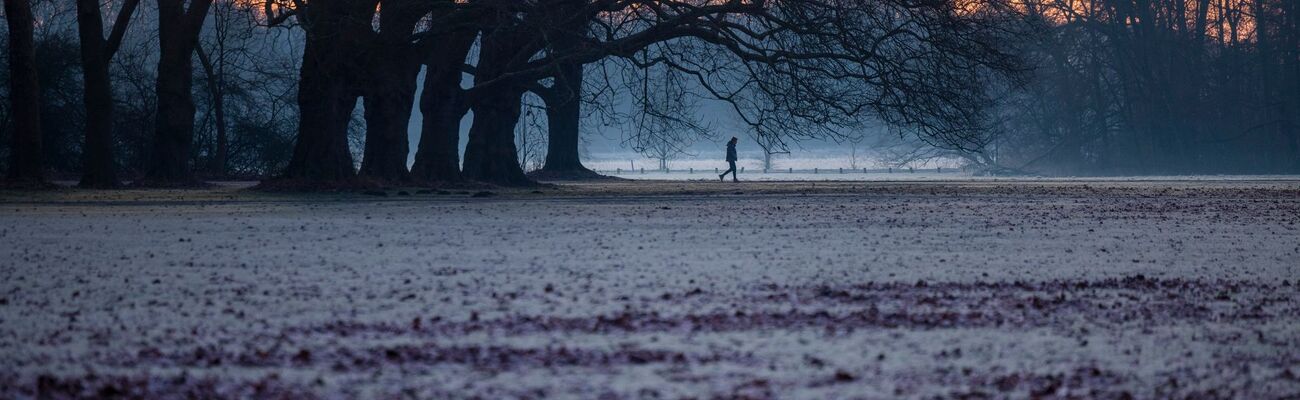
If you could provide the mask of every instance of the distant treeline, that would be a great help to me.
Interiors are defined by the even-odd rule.
[[[192,98],[195,108],[193,143],[186,151],[189,169],[204,179],[261,178],[282,170],[290,158],[297,121],[296,91],[301,31],[286,29],[267,29],[255,10],[240,2],[218,1],[211,5],[208,18],[194,48]],[[43,163],[51,178],[78,180],[81,176],[85,160],[87,111],[76,2],[37,0],[31,2],[38,20],[42,21],[34,31],[35,64],[38,77]],[[159,56],[158,27],[155,21],[159,10],[148,0],[122,28],[123,38],[108,68],[112,91],[111,148],[114,165],[124,179],[136,180],[145,174],[157,152],[154,146],[158,105],[157,84]],[[0,53],[0,114],[0,170],[9,170],[14,115],[10,106],[10,56]],[[106,10],[111,18],[121,12],[121,2],[112,2]],[[0,41],[8,49],[10,35],[2,35]]]
[[[1042,20],[1048,31],[1018,44],[1020,53],[1031,59],[1036,68],[1024,89],[1013,92],[1005,110],[1005,126],[987,150],[1000,165],[1026,171],[1077,174],[1300,173],[1300,0],[1037,0],[1029,3],[1028,16]]]

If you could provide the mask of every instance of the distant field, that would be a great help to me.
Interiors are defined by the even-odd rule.
[[[390,189],[368,195],[263,193],[244,190],[251,183],[226,183],[204,190],[0,192],[0,398],[70,397],[437,398],[1002,398],[1293,398],[1300,395],[1300,180],[1284,177],[1004,180],[935,178],[933,182],[757,182],[623,181],[561,184],[525,189]]]
[[[941,172],[933,168],[926,170],[909,172],[905,170],[893,173],[871,170],[864,172],[860,170],[845,170],[841,173],[839,169],[814,171],[810,169],[791,172],[784,170],[765,173],[758,171],[747,171],[739,173],[736,178],[747,181],[903,181],[918,180],[923,181],[946,180],[973,180],[978,178],[956,170]],[[639,180],[687,180],[718,181],[717,174],[713,168],[705,170],[674,170],[670,172],[654,171],[633,171],[619,170],[599,171],[600,173],[621,178]],[[731,177],[727,176],[727,181],[731,182]]]

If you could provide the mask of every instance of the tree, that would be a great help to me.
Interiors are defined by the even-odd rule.
[[[576,179],[600,177],[596,173],[586,168],[581,162],[579,153],[582,98],[583,70],[584,66],[580,64],[563,64],[557,66],[557,71],[552,86],[533,90],[546,104],[545,111],[547,118],[547,150],[544,164],[538,176],[557,177]]]
[[[109,63],[121,44],[132,15],[139,4],[139,0],[125,0],[106,39],[103,35],[103,25],[99,0],[77,0],[77,18],[80,41],[86,115],[81,187],[92,188],[110,188],[118,186],[113,153],[113,103],[112,84],[109,74]]]
[[[642,69],[661,64],[689,76],[707,96],[728,103],[746,124],[768,127],[761,131],[780,136],[774,142],[812,138],[840,138],[869,119],[906,127],[916,135],[942,146],[977,150],[989,141],[989,124],[984,111],[993,103],[986,90],[990,81],[1013,76],[1019,69],[1018,60],[998,46],[1013,31],[997,2],[977,12],[955,7],[950,2],[793,0],[778,2],[733,0],[720,2],[664,1],[595,1],[583,2],[582,11],[595,10],[590,33],[568,51],[522,43],[513,57],[481,58],[471,96],[481,92],[504,92],[500,87],[551,78],[559,64],[584,64],[610,57],[623,59]],[[529,28],[542,20],[556,26],[542,11],[533,10],[509,22]],[[483,62],[508,61],[515,65],[496,66],[496,76],[482,76]],[[652,45],[660,48],[653,57],[642,58],[637,55]]]
[[[461,27],[450,31],[430,44],[424,63],[426,68],[419,105],[422,116],[421,137],[410,174],[416,181],[431,182],[452,182],[461,180],[459,147],[460,123],[468,108],[468,103],[461,87],[462,67],[478,33],[477,28]]]
[[[1296,2],[1272,0],[1213,1],[1197,0],[1162,1],[1098,0],[1080,9],[1059,2],[1041,0],[1025,2],[1027,17],[1042,26],[1041,33],[1007,43],[1037,66],[1028,84],[1008,92],[1011,102],[995,111],[1002,122],[997,168],[1068,174],[1282,173],[1300,171],[1300,95],[1300,72],[1293,67],[1297,58],[1295,15]]]
[[[549,87],[538,85],[531,90],[546,103],[547,129],[547,148],[545,162],[537,176],[571,179],[581,179],[601,177],[581,164],[579,151],[581,110],[583,101],[584,64],[575,62],[565,63],[556,63]],[[547,15],[549,20],[543,24],[548,41],[546,51],[555,55],[577,50],[589,33],[588,28],[594,16],[582,8],[586,3],[579,1],[570,1],[559,4],[556,11]]]
[[[79,171],[82,160],[82,143],[84,139],[84,105],[80,52],[76,38],[75,25],[69,32],[49,32],[43,35],[38,31],[36,38],[36,69],[39,73],[41,126],[42,130],[43,165],[47,171],[72,172]]]
[[[469,179],[505,185],[524,186],[534,184],[524,173],[516,157],[517,151],[514,140],[514,130],[520,116],[521,99],[528,81],[510,77],[511,71],[521,62],[520,55],[537,52],[538,41],[530,38],[531,32],[525,28],[525,23],[506,10],[494,12],[490,28],[484,30],[480,39],[479,61],[474,70],[476,86],[486,82],[500,82],[486,90],[484,84],[470,99],[474,116],[466,149],[462,174]]]
[[[157,101],[157,112],[153,154],[144,179],[145,185],[158,186],[191,185],[195,182],[190,166],[190,152],[194,137],[194,123],[195,107],[192,97],[193,66],[192,59],[199,41],[199,35],[213,0],[192,0],[186,9],[184,0],[158,0],[158,20],[159,56],[156,85]]]
[[[409,179],[407,164],[409,149],[407,130],[414,100],[416,82],[423,59],[419,53],[419,47],[409,39],[418,22],[428,13],[431,2],[424,0],[388,0],[383,2],[379,14],[379,32],[371,37],[372,43],[356,56],[369,60],[365,73],[359,76],[365,82],[361,85],[365,108],[366,136],[364,155],[360,171],[361,175],[373,179],[390,182],[403,182]]]
[[[625,78],[630,87],[633,104],[631,136],[627,139],[633,150],[659,161],[659,170],[668,172],[668,161],[687,153],[688,148],[698,139],[711,136],[710,130],[692,117],[697,106],[686,85],[686,79],[680,72],[662,65],[625,69]],[[656,47],[645,51],[646,57],[662,49]]]
[[[621,2],[604,0],[552,0],[525,7],[522,14],[508,8],[496,10],[483,34],[479,63],[474,67],[475,84],[469,91],[475,117],[466,154],[465,175],[473,179],[508,185],[527,185],[533,182],[523,175],[517,160],[504,158],[500,155],[515,153],[513,140],[507,140],[519,118],[519,98],[527,89],[542,96],[548,105],[549,145],[547,168],[561,175],[585,174],[578,157],[578,135],[582,78],[582,65],[600,60],[616,52],[631,51],[673,37],[671,32],[664,35],[644,35],[613,45],[587,35],[587,24],[601,24],[597,19],[600,15],[651,13],[637,9],[644,6],[663,7],[652,1]],[[673,22],[685,25],[692,20],[748,7],[737,0],[723,6],[708,6],[686,12]],[[553,79],[552,86],[538,88],[538,81]],[[645,30],[647,25],[634,24]],[[543,52],[545,57],[534,57]],[[680,2],[664,2],[685,5]]]
[[[984,15],[970,15],[947,2],[790,0],[781,2],[734,0],[717,2],[645,0],[543,0],[528,2],[454,1],[454,10],[478,12],[473,17],[455,14],[479,33],[478,62],[464,69],[474,76],[474,84],[455,100],[420,106],[435,108],[433,124],[446,136],[463,106],[473,110],[474,119],[465,153],[463,177],[510,186],[532,184],[519,167],[512,133],[519,120],[520,96],[546,81],[557,95],[550,98],[555,168],[576,169],[577,124],[572,123],[582,110],[573,103],[583,80],[581,66],[611,57],[631,61],[640,69],[660,64],[690,77],[711,97],[730,103],[738,113],[753,113],[757,104],[747,99],[763,96],[772,107],[761,112],[783,116],[779,129],[766,130],[790,139],[835,135],[836,129],[856,126],[868,111],[889,123],[912,126],[919,134],[953,146],[979,147],[984,123],[978,112],[987,102],[981,84],[1010,66],[1009,57],[997,51]],[[308,32],[300,88],[302,118],[296,150],[285,177],[329,181],[349,179],[352,175],[342,116],[354,103],[361,69],[349,62],[364,57],[374,44],[369,24],[376,4],[398,4],[399,0],[275,1],[280,11],[289,10]],[[386,165],[376,170],[401,172],[394,130],[383,129],[371,139],[379,139],[365,164]],[[439,67],[438,89],[426,93],[459,93],[454,73]],[[455,29],[441,29],[438,22],[418,40],[451,36]],[[666,50],[651,58],[637,60],[640,51],[659,44]],[[401,118],[396,121],[375,116],[374,124],[395,127]],[[417,170],[432,171],[417,153]],[[411,67],[390,75],[409,79]],[[425,141],[421,142],[443,146],[451,140]],[[386,92],[408,97],[403,89]],[[747,124],[766,123],[745,117]]]
[[[292,158],[281,178],[310,183],[335,183],[351,181],[355,176],[353,161],[348,142],[348,126],[359,95],[358,76],[363,69],[363,61],[357,57],[373,32],[370,26],[379,0],[335,0],[326,1],[294,2],[302,5],[295,9],[283,9],[275,21],[283,21],[291,16],[297,18],[305,29],[305,44],[299,76],[298,96],[299,114],[298,134]]]
[[[758,131],[761,127],[750,131],[751,137],[764,153],[763,170],[765,173],[773,168],[772,156],[778,154],[790,154],[789,150],[785,147],[783,143],[776,142],[772,139],[779,137],[779,135],[765,134]],[[856,142],[854,137],[849,140],[854,144],[852,157],[855,169],[856,157]]]
[[[216,177],[225,177],[229,170],[229,124],[227,120],[226,107],[227,81],[226,70],[228,66],[227,58],[228,44],[232,31],[232,20],[236,14],[236,5],[232,2],[222,2],[214,3],[213,22],[210,48],[206,49],[202,40],[196,45],[195,52],[203,72],[210,106],[212,110],[216,144],[211,162],[207,169],[210,175]]]
[[[30,0],[4,0],[4,8],[9,27],[9,44],[10,102],[13,126],[8,179],[12,184],[33,185],[43,185],[45,181],[40,108],[41,104],[39,80],[36,64],[35,47],[33,34],[34,20]]]
[[[267,26],[268,18],[277,16],[265,12],[264,5],[250,2],[215,1],[210,11],[209,25],[204,28],[196,52],[202,71],[196,78],[201,80],[205,95],[196,98],[200,111],[195,138],[194,163],[201,166],[209,179],[220,179],[235,176],[266,176],[282,173],[291,153],[298,115],[295,97],[303,31]]]

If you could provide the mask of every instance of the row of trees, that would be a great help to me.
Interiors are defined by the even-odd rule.
[[[174,4],[114,1],[98,7],[102,20],[114,22],[111,27],[102,27],[101,43],[113,45],[112,55],[105,63],[103,54],[84,58],[82,48],[81,32],[92,33],[94,29],[78,29],[82,23],[95,23],[84,11],[95,10],[69,1],[37,0],[29,2],[6,2],[6,6],[31,10],[36,29],[31,34],[34,57],[6,53],[0,60],[0,122],[35,117],[41,128],[32,130],[15,123],[0,123],[2,166],[14,182],[40,183],[50,171],[60,178],[81,176],[86,186],[112,186],[122,177],[151,185],[187,184],[197,177],[217,179],[264,176],[283,169],[291,153],[296,112],[295,92],[299,37],[294,30],[269,30],[246,3],[215,0],[196,35],[194,25],[184,27],[190,40],[197,36],[192,58],[162,60],[160,28],[165,27],[169,37],[177,38],[177,25],[157,19],[160,12],[175,12]],[[9,66],[11,61],[31,60],[36,66],[36,100],[23,101],[10,94],[31,93],[28,89],[5,90],[26,80]],[[6,49],[17,50],[25,35],[13,29],[28,19],[6,11],[8,33],[1,41]],[[188,118],[190,123],[168,124],[193,127],[189,134],[158,137],[169,120],[159,118],[160,113]],[[184,162],[191,178],[166,178],[164,165]],[[36,138],[36,144],[17,145],[18,139],[26,137]],[[159,71],[172,79],[159,83]],[[193,76],[193,80],[176,80],[175,76]],[[16,168],[36,162],[42,167]],[[26,108],[37,104],[36,114]],[[19,132],[41,132],[29,136]],[[99,134],[110,131],[106,140]]]
[[[308,27],[299,95],[302,118],[296,151],[285,178],[312,181],[350,180],[353,166],[346,145],[346,113],[360,97],[365,103],[367,132],[360,176],[386,181],[471,179],[502,184],[530,184],[518,163],[514,131],[520,117],[522,95],[531,92],[544,100],[548,124],[548,149],[543,174],[587,173],[578,158],[578,131],[586,65],[613,60],[640,72],[658,67],[689,78],[710,97],[730,103],[748,124],[765,127],[780,138],[838,137],[862,124],[868,114],[951,143],[974,142],[984,124],[977,109],[985,103],[983,81],[1014,68],[1014,60],[996,47],[1000,13],[993,6],[981,13],[963,13],[948,1],[624,1],[560,0],[521,2],[437,2],[389,0],[278,6],[279,19],[295,18]],[[401,57],[372,56],[377,54],[434,54],[423,59],[430,78],[437,71],[451,71],[447,79],[425,78],[421,104],[425,125],[412,172],[405,169],[406,139],[402,133],[411,95],[418,67]],[[393,25],[393,40],[384,42],[387,14],[394,10],[404,16],[427,16],[428,26],[408,39],[417,19]],[[474,117],[463,161],[455,158],[456,123],[468,109]],[[459,73],[472,74],[472,86],[460,88]],[[476,61],[466,66],[469,49],[477,49]],[[638,95],[648,98],[656,91],[643,89]],[[674,117],[652,112],[660,122]],[[364,89],[348,90],[359,81]],[[385,94],[365,93],[375,87]],[[371,35],[376,16],[379,30]]]
[[[1027,2],[1028,16],[1042,20],[1051,30],[1018,43],[1019,51],[1038,66],[1028,85],[1010,94],[1001,135],[981,154],[1004,166],[1025,171],[1085,174],[1300,173],[1300,0],[1035,0]]]
[[[937,0],[770,0],[534,0],[530,1],[452,0],[159,0],[143,8],[138,0],[77,0],[76,10],[85,134],[81,149],[82,187],[111,187],[118,184],[116,155],[122,126],[115,112],[125,104],[151,103],[153,126],[139,184],[157,186],[194,184],[200,158],[224,172],[230,156],[230,97],[248,86],[233,82],[262,74],[275,56],[232,63],[223,47],[234,37],[281,29],[293,44],[266,48],[267,53],[297,56],[292,156],[275,174],[282,181],[316,185],[361,181],[426,183],[469,179],[507,185],[531,184],[518,162],[515,134],[525,93],[543,100],[547,128],[546,174],[589,175],[578,157],[579,131],[584,108],[600,96],[585,96],[594,87],[636,87],[643,114],[631,139],[637,147],[692,123],[673,107],[652,104],[683,102],[682,81],[706,97],[729,103],[741,120],[774,144],[806,138],[844,138],[869,121],[882,121],[960,148],[977,148],[986,138],[987,83],[1018,69],[1014,58],[999,49],[1014,14],[992,1],[977,9]],[[10,37],[12,138],[10,175],[14,180],[42,181],[41,122],[43,102],[37,68],[23,68],[40,60],[33,42],[31,0],[5,0]],[[155,52],[143,58],[155,62],[151,99],[116,100],[115,60],[132,25],[156,22]],[[407,127],[416,104],[424,122],[411,169]],[[247,12],[256,23],[237,27],[222,19],[223,9]],[[458,150],[460,119],[473,112],[463,161]],[[214,126],[213,145],[196,146],[197,126]],[[263,94],[246,103],[277,107],[276,96]],[[359,167],[352,149],[364,131]],[[206,104],[199,114],[194,97]],[[359,101],[365,114],[354,115]]]
[[[80,171],[82,187],[114,187],[124,170],[139,185],[172,186],[235,175],[272,176],[278,182],[297,185],[422,184],[468,179],[508,185],[531,184],[520,164],[539,159],[543,176],[590,177],[578,151],[583,123],[624,124],[624,144],[647,154],[676,153],[709,131],[693,115],[701,100],[725,104],[766,154],[778,154],[802,139],[860,142],[862,131],[885,129],[907,139],[895,150],[906,157],[960,157],[995,170],[1073,173],[1300,172],[1300,51],[1297,2],[1284,0],[522,0],[76,0],[5,0],[7,106],[0,109],[10,181],[43,182],[47,171]],[[407,140],[413,110],[422,118],[416,149]],[[461,120],[473,116],[461,158]]]

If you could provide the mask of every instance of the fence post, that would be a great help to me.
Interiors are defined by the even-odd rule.
[[[644,174],[645,172],[644,166],[643,168],[642,166],[640,170],[641,174]]]
[[[937,168],[936,172],[941,173],[942,173],[942,167],[937,167]]]
[[[789,173],[793,173],[793,169],[791,166],[789,169]]]
[[[690,169],[689,167],[689,172],[687,173],[693,174],[693,167],[691,167]]]
[[[745,167],[741,166],[743,167],[741,167],[739,172],[743,173],[745,169]]]
[[[909,173],[914,173],[914,169],[913,167],[909,167]]]
[[[818,168],[814,168],[813,174],[818,174],[819,170]]]
[[[892,167],[888,167],[888,173],[892,173]]]
[[[839,173],[842,174],[844,173],[844,171],[842,167],[840,168],[839,169]]]

